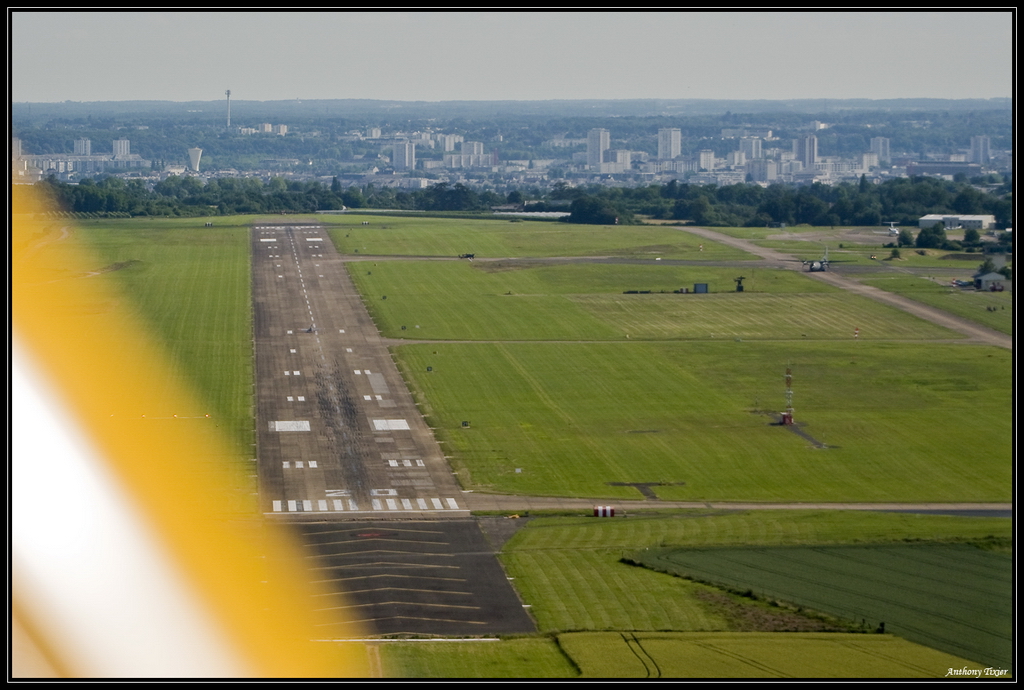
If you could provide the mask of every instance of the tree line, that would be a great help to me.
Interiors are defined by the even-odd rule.
[[[291,181],[275,177],[266,182],[253,178],[217,178],[205,183],[191,176],[172,176],[149,188],[140,180],[124,180],[114,176],[67,185],[51,177],[38,185],[60,211],[101,215],[160,216],[193,216],[267,213],[305,213],[346,208],[369,208],[456,212],[489,211],[492,207],[512,202],[527,210],[569,210],[568,222],[596,224],[632,224],[640,217],[686,221],[705,226],[766,226],[774,224],[831,226],[842,225],[878,226],[891,221],[913,227],[924,214],[991,214],[1001,228],[1013,225],[1012,181],[984,192],[966,181],[948,181],[927,177],[893,179],[877,185],[866,182],[802,186],[741,184],[724,186],[694,185],[678,182],[630,188],[601,186],[571,187],[563,182],[544,195],[538,190],[515,190],[504,196],[492,191],[479,191],[461,184],[438,183],[421,190],[343,186],[336,177],[329,186],[318,181]]]

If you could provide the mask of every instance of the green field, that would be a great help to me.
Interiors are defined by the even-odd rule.
[[[795,272],[691,266],[463,261],[372,260],[350,263],[352,274],[384,335],[437,342],[402,345],[393,352],[466,488],[500,492],[618,499],[641,498],[634,488],[609,486],[607,482],[664,482],[653,489],[662,499],[789,501],[1008,501],[1012,495],[1012,351],[922,341],[955,338],[950,332],[885,307],[847,295]],[[383,657],[405,677],[510,677],[561,677],[614,675],[602,663],[643,654],[666,676],[735,675],[761,667],[760,675],[941,675],[955,662],[919,646],[874,655],[829,637],[819,644],[792,635],[713,643],[650,636],[655,631],[731,633],[800,623],[768,615],[764,603],[727,600],[713,587],[618,562],[621,557],[643,547],[871,543],[916,539],[931,541],[1009,540],[1009,520],[819,511],[682,512],[666,517],[615,519],[534,519],[507,544],[501,560],[541,628],[558,636],[462,645],[388,648]],[[253,442],[248,217],[236,217],[204,229],[204,219],[80,222],[76,233],[97,252],[96,273],[121,286],[134,315],[149,323],[240,449]],[[359,254],[587,257],[735,260],[752,257],[670,228],[568,226],[564,224],[412,218],[372,218],[368,227],[355,216],[329,220],[341,250]],[[826,445],[826,449],[771,423],[784,405],[785,366],[794,369],[794,403],[801,430]],[[571,655],[567,631],[644,631],[630,643],[619,632],[592,638]],[[674,295],[669,290],[710,282],[711,295]],[[795,666],[761,668],[764,656],[791,658]],[[745,294],[731,292],[737,275],[747,275]],[[860,635],[870,645],[888,637]]]
[[[857,276],[859,282],[921,302],[1010,335],[1013,335],[1013,292],[983,292],[952,287],[938,283],[928,278],[903,274],[873,274],[865,276]]]
[[[456,642],[398,642],[381,645],[381,655],[389,678],[593,678],[598,679],[695,678],[944,678],[952,667],[984,670],[984,666],[889,635],[780,633],[607,633],[571,633],[539,638]]]
[[[963,336],[868,299],[850,295],[797,272],[693,267],[583,264],[495,269],[484,262],[377,261],[353,263],[348,267],[378,327],[387,337],[444,340],[673,340],[710,339],[792,340],[851,339],[857,327],[863,340],[881,339],[916,340],[959,338]],[[672,294],[672,290],[706,281],[712,294]],[[744,293],[736,293],[733,279],[739,274],[746,276]],[[658,294],[622,294],[628,290],[652,290]]]
[[[559,642],[581,669],[584,678],[942,678],[953,668],[971,667],[983,670],[983,666],[888,635],[780,633],[577,633],[558,636]]]
[[[243,451],[250,454],[253,439],[251,310],[249,254],[249,217],[218,219],[215,229],[203,227],[206,219],[177,219],[78,221],[74,236],[95,254],[96,272],[102,272],[103,279],[112,280],[125,295],[128,312],[149,324],[152,330],[181,368],[180,374],[209,408],[191,413],[213,414],[225,435]]]
[[[741,609],[709,596],[717,590],[711,586],[623,563],[640,549],[866,544],[891,544],[920,541],[946,543],[963,540],[1006,545],[1011,541],[1011,520],[857,511],[818,511],[806,510],[738,511],[688,510],[665,515],[639,515],[622,519],[572,518],[534,518],[505,545],[500,558],[543,633],[591,630],[672,631],[766,631],[791,629],[800,621],[741,615],[744,609],[757,606],[747,600],[740,600]]]
[[[738,590],[753,590],[759,597],[782,600],[852,620],[866,619],[872,626],[884,621],[886,630],[906,639],[984,664],[1009,668],[1013,660],[1013,577],[1012,556],[963,545],[908,545],[694,549],[656,549],[643,553],[639,560],[650,567]]]
[[[1010,501],[1012,440],[1010,353],[996,348],[854,342],[838,344],[729,342],[722,343],[652,343],[420,344],[395,349],[405,374],[466,488],[496,492],[610,498],[641,498],[633,488],[609,486],[608,482],[664,482],[656,491],[660,498],[678,500],[836,501]],[[796,418],[804,431],[829,448],[818,448],[786,428],[773,425],[785,404],[783,375],[787,366],[792,367]]]
[[[460,219],[358,215],[322,216],[317,219],[331,226],[330,236],[342,254],[356,254],[402,256],[433,256],[452,257],[471,253],[480,258],[511,257],[606,256],[653,259],[660,257],[703,261],[750,260],[757,258],[740,250],[709,242],[677,229],[652,226],[585,226],[554,222]]]
[[[573,678],[579,675],[573,664],[560,649],[556,641],[546,637],[475,641],[441,642],[390,642],[379,646],[387,678]]]

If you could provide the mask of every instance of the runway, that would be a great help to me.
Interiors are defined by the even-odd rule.
[[[333,519],[468,517],[469,513],[444,458],[359,297],[325,229],[315,224],[256,224],[252,231],[252,278],[257,410],[257,447],[261,509],[267,516]]]
[[[361,300],[324,227],[315,224],[256,223],[251,234],[257,452],[261,511],[268,520],[290,522],[309,552],[307,570],[312,582],[342,593],[349,604],[326,610],[342,620],[359,622],[374,634],[465,635],[532,632],[536,629],[470,512],[444,457]],[[324,625],[324,635],[331,636],[333,625]]]

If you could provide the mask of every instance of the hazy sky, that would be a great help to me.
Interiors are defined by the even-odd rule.
[[[1013,14],[1009,12],[809,12],[606,13],[494,12],[485,13],[347,12],[321,13],[195,12],[15,12],[10,13],[12,101],[218,100],[229,87],[235,100],[262,100],[348,98],[424,100],[691,98],[754,99],[799,98],[1010,97],[1013,89]]]

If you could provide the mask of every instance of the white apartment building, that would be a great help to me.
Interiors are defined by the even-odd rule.
[[[674,159],[680,156],[681,152],[681,130],[677,128],[663,128],[658,130],[658,158],[663,160]]]

